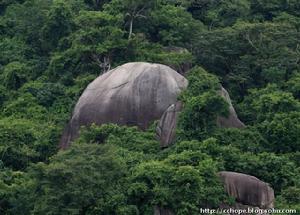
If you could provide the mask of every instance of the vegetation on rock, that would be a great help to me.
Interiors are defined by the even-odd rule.
[[[300,209],[299,199],[300,187],[300,41],[300,2],[295,0],[288,1],[238,0],[224,1],[134,0],[7,0],[0,3],[0,214],[152,214],[156,205],[170,209],[177,214],[198,214],[198,209],[207,207],[214,208],[225,202],[232,203],[232,199],[228,198],[217,175],[218,171],[234,171],[252,175],[272,185],[276,195],[276,207]],[[175,68],[187,63],[194,68],[185,74],[190,86],[178,97],[185,104],[179,120],[176,143],[172,147],[161,150],[155,136],[154,125],[145,132],[133,127],[122,127],[112,124],[83,128],[80,137],[68,150],[58,151],[58,142],[76,102],[88,83],[111,68],[133,61],[143,61],[166,64]],[[228,115],[228,103],[216,93],[222,85],[228,90],[239,117],[248,126],[244,129],[220,128],[216,125],[216,117]]]

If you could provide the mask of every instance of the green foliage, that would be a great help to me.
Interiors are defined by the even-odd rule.
[[[281,192],[281,190],[286,188],[290,186],[294,186],[299,180],[299,173],[300,169],[295,164],[295,163],[291,161],[285,156],[276,155],[272,153],[261,153],[255,156],[254,156],[249,153],[245,153],[245,154],[241,156],[231,168],[235,171],[244,173],[256,176],[258,178],[271,184],[277,194]]]
[[[60,152],[51,159],[51,163],[47,165],[41,163],[35,166],[32,172],[36,177],[39,188],[36,194],[36,199],[35,206],[32,213],[37,214],[44,214],[48,213],[53,214],[136,214],[137,208],[133,205],[127,204],[126,190],[128,185],[126,184],[125,177],[128,173],[128,169],[123,157],[118,154],[119,148],[115,146],[109,145],[83,144],[78,145],[74,144],[70,150]]]
[[[300,119],[300,78],[299,73],[300,45],[300,4],[298,0],[189,0],[42,0],[2,0],[0,4],[0,184],[0,214],[153,214],[155,205],[170,209],[177,214],[198,214],[200,207],[216,207],[228,201],[216,173],[223,170],[240,172],[253,175],[270,184],[276,191],[276,207],[299,209],[300,153],[299,131]],[[77,100],[87,85],[99,75],[121,64],[136,61],[142,61],[165,64],[182,73],[188,68],[194,67],[186,73],[190,86],[178,97],[183,103],[183,109],[179,119],[176,144],[161,151],[153,127],[146,131],[141,131],[134,127],[117,126],[112,124],[82,128],[80,137],[69,150],[57,152],[59,138]],[[219,94],[221,84],[228,90],[239,117],[248,126],[243,129],[230,128],[224,129],[216,127],[217,117],[228,115],[228,104]]]
[[[299,203],[300,201],[300,188],[296,187],[289,187],[282,192],[282,196],[288,201],[286,202],[293,203]]]
[[[300,73],[297,73],[286,82],[286,89],[293,94],[294,97],[300,100]]]
[[[187,13],[182,7],[176,7],[171,5],[163,6],[157,10],[155,10],[151,13],[150,22],[151,27],[150,32],[151,37],[156,41],[160,41],[164,45],[168,46],[171,45],[184,46],[184,45],[188,46],[188,44],[195,36],[199,31],[202,31],[203,27],[202,23],[197,21],[192,18],[191,14]]]
[[[4,86],[0,85],[0,110],[3,104],[7,99],[8,97],[6,88]]]
[[[217,129],[213,136],[218,140],[221,145],[229,145],[234,147],[242,151],[252,152],[254,153],[261,152],[265,150],[265,148],[264,148],[267,143],[267,141],[259,131],[255,128],[251,127],[248,127],[244,129],[231,128],[223,129]]]
[[[198,207],[217,207],[220,202],[225,199],[224,190],[217,175],[217,163],[214,162],[206,156],[200,153],[190,151],[186,151],[181,153],[171,155],[164,160],[142,163],[133,169],[133,175],[131,176],[133,183],[129,189],[129,193],[135,201],[137,205],[157,205],[175,210],[177,214],[198,214]]]
[[[246,19],[248,15],[249,17],[250,11],[250,2],[247,0],[232,0],[228,1],[214,1],[218,3],[212,3],[211,10],[208,11],[204,19],[206,23],[211,27],[209,28],[224,26],[229,26],[234,24],[237,20],[242,19]]]
[[[0,57],[0,65],[3,66],[9,63],[10,62],[16,62],[25,60],[26,56],[30,54],[30,47],[22,40],[16,37],[11,38],[9,37],[0,38],[0,50],[1,48]]]
[[[13,215],[14,214],[29,214],[30,210],[33,205],[32,192],[35,188],[34,180],[31,179],[28,174],[20,171],[14,171],[7,169],[1,167],[0,178],[0,213],[3,214]]]
[[[49,74],[52,81],[62,77],[66,78],[66,75],[75,76],[75,77],[80,74],[88,72],[92,74],[98,74],[106,71],[107,67],[109,67],[112,61],[117,56],[125,49],[127,40],[123,39],[124,33],[122,29],[118,27],[122,23],[121,16],[113,16],[104,12],[92,11],[82,11],[75,20],[76,28],[79,29],[72,34],[63,42],[67,44],[61,46],[68,46],[64,51],[54,54],[51,60],[49,68]]]
[[[45,107],[41,107],[43,106],[36,104],[38,103],[37,99],[30,94],[29,93],[25,93],[11,102],[7,105],[5,107],[3,111],[2,115],[6,117],[10,117],[11,116],[17,118],[25,118],[39,120],[45,120],[46,118],[47,111]]]
[[[187,79],[189,83],[187,91],[185,93],[187,97],[198,96],[206,92],[211,91],[215,91],[220,90],[220,85],[219,81],[217,77],[209,73],[202,68],[200,67],[194,67],[194,68],[190,70],[188,74]]]
[[[299,180],[299,172],[300,170],[296,163],[290,161],[288,157],[283,155],[277,155],[273,153],[268,153],[266,152],[255,154],[251,152],[244,152],[231,145],[221,145],[219,141],[216,139],[211,138],[201,142],[197,141],[186,141],[180,142],[175,145],[173,149],[176,153],[183,152],[188,150],[195,151],[199,151],[206,154],[215,160],[219,162],[219,169],[229,171],[241,172],[247,174],[255,176],[260,179],[271,184],[274,189],[276,193],[280,193],[282,189],[284,189],[290,186],[293,186],[297,184]],[[167,154],[172,152],[170,150]]]
[[[5,167],[9,167],[15,170],[23,170],[31,164],[29,163],[40,161],[44,161],[48,159],[48,157],[52,155],[56,152],[57,148],[56,144],[58,140],[58,135],[60,130],[50,124],[38,125],[34,124],[31,120],[9,118],[5,118],[0,120],[0,132],[1,142],[0,144],[1,162]]]
[[[299,135],[300,125],[300,112],[293,112],[289,113],[281,113],[283,114],[278,113],[274,116],[272,120],[267,120],[262,123],[259,127],[263,135],[268,141],[264,147],[270,151],[277,152],[293,152],[300,151],[300,139]]]
[[[231,27],[221,28],[211,31],[205,31],[201,33],[200,40],[198,39],[194,42],[196,47],[193,52],[197,58],[197,62],[205,68],[213,72],[222,77],[222,80],[229,89],[234,92],[234,97],[241,98],[245,95],[246,91],[250,88],[266,86],[267,83],[275,83],[283,85],[299,67],[297,60],[299,56],[299,52],[298,48],[294,46],[296,38],[300,38],[297,30],[294,26],[284,23],[272,23],[268,22],[262,23],[254,23],[238,22]]]
[[[41,31],[41,35],[43,42],[42,46],[47,50],[55,50],[56,46],[57,46],[59,41],[62,37],[66,36],[71,32],[72,24],[72,14],[70,10],[69,5],[67,4],[63,1],[58,0],[53,3],[47,15],[47,19]]]
[[[40,44],[41,46],[40,39],[40,32],[43,26],[43,24],[46,19],[46,13],[49,8],[51,1],[47,0],[32,0],[28,1],[25,1],[24,4],[13,4],[8,7],[4,15],[4,19],[7,24],[5,30],[9,34],[14,35],[26,42],[33,50],[39,53],[41,49]]]
[[[116,125],[112,124],[100,126],[93,125],[85,129],[81,130],[81,135],[77,142],[81,143],[112,144],[125,148],[129,150],[139,152],[143,152],[149,154],[153,154],[158,153],[160,149],[157,141],[153,132],[143,132],[139,131],[137,127],[120,127]]]
[[[187,90],[182,93],[180,97],[184,104],[184,108],[181,113],[179,117],[178,127],[179,139],[185,138],[202,140],[207,138],[217,127],[217,116],[228,116],[228,111],[229,105],[217,92],[221,88],[217,77],[208,73],[200,67],[195,67],[189,72],[188,77],[189,84]]]
[[[246,122],[253,123],[261,122],[267,119],[272,119],[275,113],[288,113],[294,111],[300,111],[300,105],[299,101],[295,99],[291,93],[285,92],[281,90],[275,85],[269,85],[265,88],[261,89],[255,89],[251,90],[249,94],[245,99],[241,105],[241,109],[240,112],[242,117]]]
[[[16,90],[20,88],[26,81],[28,81],[29,72],[29,68],[24,64],[19,62],[11,62],[4,67],[3,76],[2,74],[3,77],[1,78],[5,84],[6,88],[10,89],[11,90]]]
[[[19,121],[15,120],[12,122],[10,122],[10,119],[0,120],[0,125],[1,129],[0,130],[1,144],[0,148],[1,160],[4,166],[13,168],[14,169],[24,169],[31,162],[37,160],[38,154],[34,149],[34,141],[36,140],[35,131],[33,130],[33,126],[31,122]]]
[[[184,136],[185,138],[192,139],[197,139],[201,140],[209,135],[213,130],[217,128],[217,116],[227,116],[228,112],[228,104],[222,97],[218,95],[214,92],[211,93],[205,93],[199,96],[192,97],[187,101],[185,103],[184,110],[181,112],[179,122],[179,130],[180,136]]]
[[[51,83],[33,82],[28,82],[24,87],[23,85],[22,91],[25,93],[29,93],[34,96],[37,100],[37,104],[47,107],[51,107],[55,101],[61,97],[65,96],[65,89],[63,85],[55,83]]]

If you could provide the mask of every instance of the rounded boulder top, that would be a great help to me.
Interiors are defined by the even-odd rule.
[[[188,83],[186,79],[174,70],[167,66],[159,64],[155,64],[139,62],[128,63],[111,70],[106,73],[101,75],[88,85],[76,104],[72,117],[63,134],[60,143],[60,148],[67,148],[74,139],[78,137],[80,126],[88,126],[94,123],[98,125],[109,123],[113,123],[121,125],[126,125],[137,126],[142,129],[146,129],[154,120],[158,120],[170,105],[176,103],[178,94],[187,87]]]

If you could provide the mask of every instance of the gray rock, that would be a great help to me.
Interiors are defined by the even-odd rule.
[[[226,89],[222,87],[220,91],[218,93],[228,102],[229,106],[229,115],[226,119],[226,117],[221,117],[221,116],[217,118],[217,123],[219,127],[228,128],[243,128],[245,127],[244,123],[240,121],[232,104],[229,94]]]
[[[161,148],[165,148],[170,146],[174,141],[175,139],[177,122],[179,114],[182,108],[182,103],[178,101],[176,104],[172,104],[163,114],[157,126],[156,131],[157,136],[160,142],[160,144]]]
[[[225,189],[229,196],[234,197],[237,203],[243,205],[248,205],[252,207],[257,207],[263,209],[269,209],[274,207],[274,201],[275,199],[274,194],[274,190],[266,183],[253,176],[248,175],[240,173],[223,171],[218,174],[222,180],[224,184]]]
[[[187,87],[187,80],[178,73],[169,67],[164,65],[158,64],[143,63],[128,63],[118,67],[100,76],[91,83],[87,87],[79,99],[75,107],[72,118],[66,127],[60,142],[60,148],[67,148],[74,139],[78,137],[78,132],[81,126],[87,126],[93,123],[99,125],[107,123],[115,123],[121,125],[134,125],[139,127],[145,129],[155,120],[159,119],[167,108],[172,104],[176,103],[177,97],[180,92]]]
[[[156,129],[156,133],[158,138],[160,142],[161,148],[165,148],[169,146],[174,142],[176,133],[176,129],[178,117],[182,108],[182,104],[179,102],[175,103],[177,104],[172,104],[164,113],[161,118]],[[239,120],[231,101],[231,100],[227,91],[222,87],[220,91],[218,92],[220,96],[221,96],[228,102],[229,106],[229,114],[228,118],[219,116],[217,119],[217,124],[219,127],[228,128],[243,128],[246,126]]]
[[[157,206],[155,206],[154,209],[154,215],[174,215],[174,213],[169,209],[164,208]]]
[[[178,94],[187,87],[187,80],[182,76],[168,66],[157,64],[143,63],[129,63],[118,67],[100,76],[91,83],[85,90],[76,104],[72,117],[69,123],[65,128],[60,143],[60,148],[67,148],[73,140],[77,138],[79,130],[81,126],[88,126],[94,123],[98,125],[109,123],[115,123],[121,125],[133,125],[145,130],[154,120],[161,119],[157,128],[157,134],[161,143],[161,147],[166,147],[174,142],[178,115],[181,108],[181,104],[176,103]],[[239,120],[233,107],[227,91],[223,87],[219,92],[226,100],[230,106],[230,113],[229,117],[218,117],[217,124],[221,127],[230,127],[243,128],[245,125]]]

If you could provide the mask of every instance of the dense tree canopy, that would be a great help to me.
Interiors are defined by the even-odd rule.
[[[0,214],[152,214],[156,205],[182,215],[197,214],[200,207],[216,208],[222,203],[235,201],[227,197],[216,173],[223,170],[240,172],[253,175],[271,184],[276,194],[276,208],[300,208],[300,2],[296,0],[200,0],[9,0],[2,0],[0,4]],[[156,121],[148,131],[141,131],[135,127],[122,127],[112,124],[82,128],[80,138],[66,151],[58,151],[59,139],[75,104],[85,87],[99,75],[124,63],[132,61],[145,61],[166,64],[183,74],[189,80],[189,87],[178,97],[184,104],[179,118],[176,143],[168,149],[160,150],[155,134]],[[219,128],[216,123],[217,116],[228,116],[228,103],[217,93],[223,85],[228,90],[239,117],[247,125],[245,129]]]

